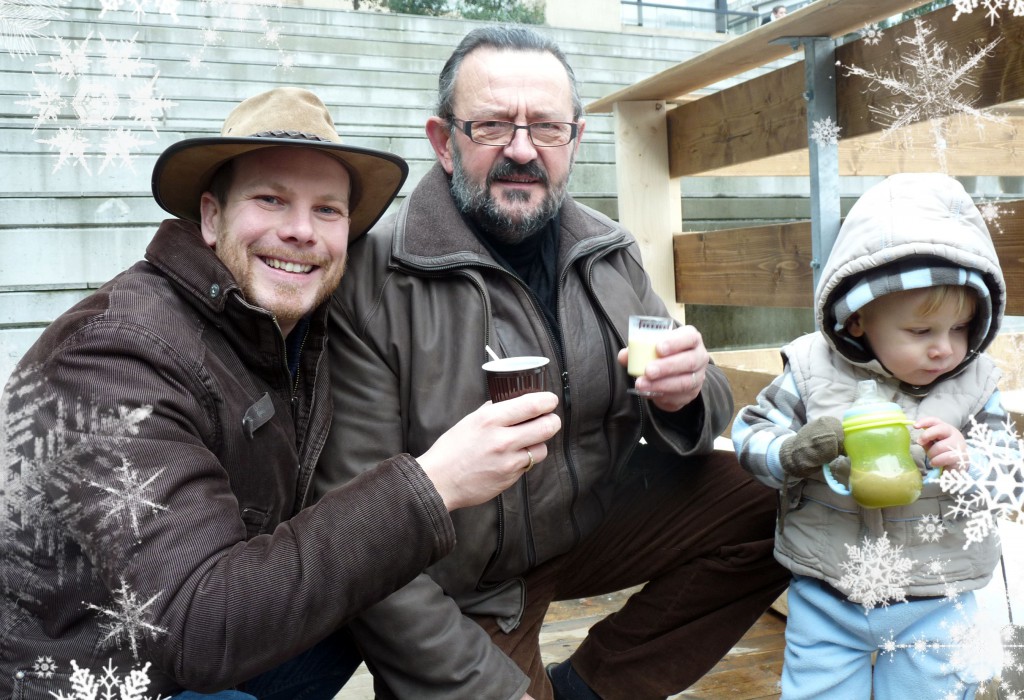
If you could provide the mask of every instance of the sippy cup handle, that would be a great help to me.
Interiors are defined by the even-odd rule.
[[[844,485],[835,478],[832,473],[829,464],[824,464],[822,468],[824,478],[828,486],[837,494],[847,496],[851,496],[852,492],[848,487]]]

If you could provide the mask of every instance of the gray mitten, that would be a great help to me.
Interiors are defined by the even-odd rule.
[[[822,466],[833,461],[842,453],[844,436],[841,422],[836,417],[826,416],[814,420],[801,428],[798,432],[783,443],[780,450],[780,462],[785,473],[796,478],[805,478],[821,470]]]

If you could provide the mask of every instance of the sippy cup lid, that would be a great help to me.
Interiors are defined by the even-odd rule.
[[[902,409],[895,403],[883,400],[880,395],[875,381],[870,379],[858,382],[857,393],[857,398],[848,410],[843,414],[842,425],[845,432],[879,427],[896,424],[903,425],[909,425],[913,422],[908,420]]]

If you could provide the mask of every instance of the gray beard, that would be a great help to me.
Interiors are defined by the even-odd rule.
[[[535,161],[521,167],[506,160],[497,164],[490,172],[483,186],[478,186],[468,179],[462,164],[460,150],[456,146],[453,150],[453,170],[451,182],[452,195],[459,211],[474,221],[485,235],[497,242],[508,245],[515,245],[536,234],[556,215],[565,199],[568,180],[552,188],[546,174]],[[539,207],[533,212],[516,221],[501,209],[489,190],[490,183],[507,171],[527,173],[548,185],[549,189]],[[526,202],[530,193],[512,192],[506,196],[511,201],[521,200]]]

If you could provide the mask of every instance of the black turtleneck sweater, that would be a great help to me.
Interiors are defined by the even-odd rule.
[[[491,253],[497,262],[524,282],[531,291],[551,328],[556,344],[561,345],[561,337],[557,314],[557,262],[559,238],[559,219],[556,215],[537,233],[516,244],[506,244],[492,240],[483,233],[475,223],[467,219],[467,223],[477,237]]]

